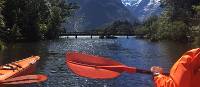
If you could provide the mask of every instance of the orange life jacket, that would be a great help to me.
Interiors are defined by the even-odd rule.
[[[154,77],[155,86],[158,87],[200,87],[200,48],[196,48],[186,52],[173,66],[170,71],[170,75],[169,76],[161,75],[161,74],[157,76]]]

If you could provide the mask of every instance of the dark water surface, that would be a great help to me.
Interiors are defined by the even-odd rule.
[[[79,77],[75,75],[66,67],[65,62],[65,55],[66,51],[78,51],[96,55],[105,56],[121,62],[129,66],[135,66],[139,68],[146,69],[150,69],[151,66],[160,66],[164,68],[166,72],[167,72],[175,61],[186,51],[192,48],[190,45],[186,44],[171,42],[151,42],[144,40],[133,38],[125,39],[127,38],[109,39],[94,39],[86,38],[70,39],[62,38],[58,40],[44,41],[33,43],[20,43],[9,45],[7,49],[0,53],[0,65],[7,63],[27,57],[33,55],[37,55],[42,56],[37,68],[37,73],[42,73],[48,75],[49,77],[48,81],[40,84],[22,85],[19,87],[153,87],[152,77],[148,75],[136,74],[131,74],[123,73],[120,77],[110,80],[96,80]]]

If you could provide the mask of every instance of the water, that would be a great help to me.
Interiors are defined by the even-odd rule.
[[[17,60],[33,55],[38,55],[42,57],[38,65],[37,72],[35,73],[40,73],[45,74],[49,76],[48,81],[40,84],[22,85],[19,87],[153,87],[152,76],[148,75],[136,74],[131,74],[123,73],[120,77],[109,80],[97,80],[79,77],[75,75],[66,67],[65,62],[65,55],[66,51],[75,51],[84,52],[96,55],[105,56],[121,62],[129,66],[135,66],[139,68],[146,69],[150,69],[151,66],[159,66],[163,67],[166,72],[167,72],[176,60],[187,50],[192,48],[189,44],[185,44],[170,42],[150,42],[146,40],[137,39],[132,37],[128,39],[122,37],[117,39],[104,39],[92,38],[94,39],[86,38],[80,38],[76,39],[70,38],[69,39],[65,38],[61,38],[58,40],[43,41],[34,43],[19,43],[8,45],[8,48],[4,51],[0,53],[0,64],[4,64],[13,61]]]

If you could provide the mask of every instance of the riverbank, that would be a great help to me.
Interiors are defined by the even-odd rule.
[[[146,39],[153,42],[164,41],[168,41],[179,42],[184,43],[195,44],[196,46],[200,46],[200,36],[196,33],[191,36],[188,35],[188,36],[181,35],[185,37],[182,37],[182,38],[178,36],[178,34],[173,35],[175,36],[167,36],[169,35],[165,36],[166,35],[162,36],[155,31],[156,33],[149,34],[151,33],[143,30],[145,29],[139,28],[135,30],[136,32],[135,31],[136,38],[145,39]],[[177,37],[175,38],[172,37]],[[180,38],[177,38],[178,37]]]

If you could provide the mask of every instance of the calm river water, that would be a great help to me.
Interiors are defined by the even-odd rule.
[[[8,45],[8,48],[2,52],[0,52],[0,65],[13,61],[21,59],[33,55],[37,55],[42,56],[37,68],[37,73],[45,74],[49,76],[48,81],[40,84],[22,85],[19,87],[153,87],[152,78],[150,75],[136,74],[131,74],[123,73],[120,77],[110,80],[96,80],[85,78],[79,77],[75,75],[66,67],[65,62],[65,55],[66,51],[78,51],[96,55],[105,56],[121,62],[129,66],[135,66],[139,68],[146,69],[150,69],[151,66],[159,66],[163,67],[166,72],[167,72],[175,61],[187,50],[193,48],[189,44],[185,44],[172,42],[150,42],[146,40],[138,39],[130,36],[127,40],[124,36],[117,39],[102,39],[94,38],[92,39],[88,38],[80,38],[76,39],[72,38],[66,39],[68,38],[61,38],[57,40],[52,40],[33,43],[19,43]]]

